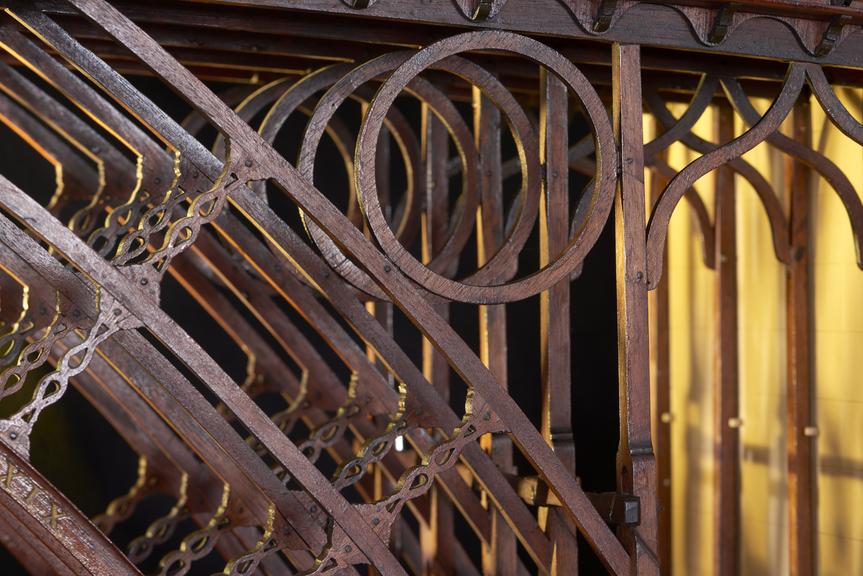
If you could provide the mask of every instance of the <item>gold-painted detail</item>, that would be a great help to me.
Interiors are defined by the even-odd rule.
[[[188,517],[189,512],[186,506],[188,498],[188,475],[184,472],[180,479],[180,485],[177,500],[169,512],[151,523],[143,535],[136,538],[129,544],[127,555],[133,563],[140,564],[152,553],[156,546],[162,544],[171,538],[178,524]]]
[[[275,516],[275,507],[271,504],[268,510],[268,518],[267,523],[260,538],[252,549],[243,555],[232,560],[227,563],[222,573],[234,576],[241,576],[249,574],[254,574],[258,566],[263,559],[278,548],[278,546],[273,536]]]
[[[139,502],[151,493],[153,487],[158,479],[149,473],[147,459],[141,455],[139,459],[137,478],[135,483],[127,493],[111,501],[104,512],[93,519],[93,523],[106,535],[110,534],[114,527],[119,523],[129,518],[134,512]]]
[[[6,456],[0,455],[0,485],[4,491],[29,512],[51,531],[57,533],[61,520],[71,517],[52,497],[50,493],[41,486],[22,469],[10,461]]]
[[[158,575],[163,576],[181,576],[187,574],[193,563],[209,554],[217,543],[223,532],[229,528],[230,522],[227,514],[229,506],[230,484],[224,483],[221,500],[219,506],[205,526],[183,538],[179,548],[165,555],[161,560]]]

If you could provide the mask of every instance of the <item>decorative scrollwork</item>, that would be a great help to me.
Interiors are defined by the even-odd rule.
[[[259,539],[251,550],[244,554],[228,562],[223,571],[219,574],[225,574],[233,576],[245,576],[254,573],[260,563],[269,555],[277,549],[278,545],[273,535],[274,528],[275,510],[271,507],[268,515],[267,522]]]
[[[340,465],[336,472],[333,484],[339,491],[361,480],[370,466],[382,460],[392,449],[397,439],[407,432],[408,425],[402,414],[396,414],[391,419],[384,433],[367,441],[359,452],[357,457]]]
[[[792,14],[785,15],[761,13],[743,4],[723,3],[716,6],[705,6],[663,3],[670,9],[675,11],[686,19],[699,42],[706,46],[721,46],[731,34],[745,23],[760,19],[769,19],[780,23],[790,31],[810,55],[823,57],[831,53],[835,48],[850,32],[850,16],[843,14],[837,14],[824,21],[796,17]],[[586,32],[599,35],[607,33],[627,12],[649,3],[639,0],[558,0],[569,9],[575,19]]]
[[[484,434],[502,431],[501,423],[490,409],[483,406],[468,414],[451,438],[437,445],[421,464],[406,471],[400,478],[396,492],[384,500],[373,504],[356,505],[358,509],[377,535],[384,541],[388,541],[395,519],[408,501],[426,493],[431,487],[436,476],[454,466],[466,445],[474,442]],[[328,548],[318,560],[315,570],[310,574],[327,574],[336,569],[369,562],[362,553],[347,536],[344,531],[336,526],[333,530]]]
[[[168,541],[173,535],[178,525],[190,515],[187,506],[188,474],[182,473],[180,480],[179,493],[176,501],[168,513],[152,522],[147,528],[144,534],[134,539],[128,546],[127,555],[133,563],[140,564],[150,556],[156,547]]]
[[[506,4],[508,0],[456,0],[456,3],[463,14],[471,20],[478,21],[489,20],[495,18],[500,11]]]
[[[138,473],[136,481],[130,488],[127,493],[111,501],[103,513],[93,518],[93,522],[104,534],[109,535],[117,525],[131,517],[140,502],[150,494],[157,480],[149,469],[146,457],[139,457]]]
[[[301,172],[310,177],[314,159],[314,150],[328,118],[355,86],[392,70],[370,105],[360,130],[355,161],[356,185],[360,198],[360,207],[376,240],[389,258],[404,273],[425,289],[450,300],[472,302],[501,302],[519,299],[538,293],[572,272],[593,244],[611,207],[616,169],[612,131],[604,108],[585,78],[570,62],[546,46],[527,38],[496,31],[471,33],[446,39],[431,45],[414,55],[390,54],[362,65],[335,85],[318,104],[305,136],[299,164]],[[458,282],[445,277],[453,272],[452,257],[458,254],[468,236],[478,200],[474,182],[466,181],[463,202],[458,206],[453,234],[431,264],[422,264],[406,250],[390,227],[378,197],[375,175],[375,149],[383,123],[396,97],[404,90],[420,90],[423,82],[416,76],[426,68],[437,68],[461,76],[482,89],[485,95],[504,111],[518,143],[522,166],[522,190],[503,244],[478,272]],[[454,57],[458,53],[492,47],[527,57],[557,74],[580,99],[593,128],[598,145],[597,173],[593,195],[587,195],[586,202],[588,216],[559,258],[540,271],[523,279],[501,284],[516,268],[516,258],[534,225],[539,199],[539,163],[534,132],[523,111],[497,80],[487,72],[467,61]],[[343,256],[332,240],[321,234],[314,222],[307,222],[310,233],[333,267],[356,286],[378,298],[386,297],[360,270]],[[462,140],[453,132],[465,168],[462,173],[469,178],[476,162],[472,146],[459,145]],[[452,131],[459,125],[447,124]]]
[[[56,370],[40,379],[34,392],[32,400],[7,419],[0,420],[0,436],[26,458],[29,454],[29,435],[39,416],[44,409],[58,401],[64,394],[68,386],[69,379],[86,369],[100,344],[117,332],[139,326],[140,322],[110,296],[99,290],[97,294],[98,316],[95,322],[82,342],[70,348],[62,357]]]
[[[320,426],[310,434],[309,438],[298,445],[298,447],[309,460],[311,462],[316,462],[323,451],[341,440],[348,428],[350,420],[360,414],[361,410],[353,401],[349,401],[345,406],[340,409],[333,419]]]
[[[212,551],[221,536],[231,525],[227,514],[230,494],[230,486],[225,484],[219,506],[205,525],[200,529],[184,537],[178,549],[167,554],[160,560],[159,569],[159,576],[181,576],[187,574],[195,561],[205,557]]]
[[[215,549],[229,559],[223,573],[247,575],[257,570],[332,573],[366,563],[387,574],[433,571],[445,555],[433,549],[454,506],[486,550],[518,537],[539,573],[561,572],[561,554],[581,531],[612,575],[656,562],[650,426],[646,293],[659,281],[669,219],[681,197],[689,198],[704,240],[705,262],[722,275],[721,226],[694,188],[700,177],[718,168],[725,185],[734,171],[752,184],[769,218],[776,256],[794,272],[802,249],[788,234],[796,214],[742,155],[764,141],[793,157],[796,183],[809,165],[835,187],[847,209],[860,249],[863,207],[848,180],[831,161],[777,131],[793,107],[796,120],[806,79],[833,122],[859,143],[862,127],[838,101],[820,66],[792,63],[777,100],[763,117],[751,108],[743,62],[699,64],[687,56],[686,77],[668,98],[666,75],[642,78],[638,45],[586,39],[558,51],[532,38],[493,28],[524,9],[504,0],[447,0],[447,8],[477,22],[476,31],[448,36],[444,27],[415,38],[395,32],[384,42],[347,55],[336,42],[317,51],[314,64],[271,82],[264,78],[217,95],[106,0],[65,0],[61,12],[11,0],[0,44],[83,113],[69,121],[68,142],[96,142],[90,123],[100,126],[99,144],[119,150],[79,151],[95,165],[65,155],[51,165],[86,184],[69,194],[58,187],[49,207],[0,178],[3,264],[33,273],[11,288],[44,283],[31,302],[58,301],[54,315],[12,317],[18,306],[2,310],[9,329],[0,337],[0,398],[18,391],[25,375],[54,355],[57,368],[38,383],[33,401],[0,426],[4,439],[23,453],[39,413],[59,399],[72,377],[141,458],[137,482],[95,521],[107,533],[132,513],[156,480],[183,477],[174,507],[131,543],[128,558],[142,563],[190,518],[199,524],[160,563],[160,574],[185,574]],[[569,281],[578,274],[608,221],[615,196],[620,312],[622,430],[616,502],[642,501],[644,523],[622,522],[618,537],[578,484],[571,459],[570,354],[553,346],[568,336]],[[517,397],[532,386],[507,380],[507,309],[493,306],[540,295],[542,426],[527,417]],[[184,98],[194,111],[183,124],[174,121],[105,61],[62,29],[70,22],[125,50]],[[158,302],[162,288],[188,293],[225,335],[247,358],[245,371],[205,336],[196,343]],[[725,43],[753,13],[744,5],[671,7],[686,17],[705,46]],[[638,0],[563,1],[590,36],[610,33]],[[721,99],[720,86],[749,129],[733,140],[726,122],[716,141],[696,135],[696,122]],[[824,32],[819,53],[841,44],[847,25],[825,18],[805,31],[807,49]],[[22,105],[49,128],[27,125],[26,114],[9,121],[31,146],[56,147],[54,140],[31,136],[62,125]],[[644,227],[643,163],[669,182]],[[463,304],[479,304],[479,343],[456,330]],[[686,146],[701,156],[680,172],[664,159],[671,144]],[[548,500],[525,498],[514,476],[548,485]],[[383,2],[361,16],[333,3],[323,8],[359,22],[385,15]],[[469,555],[452,541],[454,564],[439,571],[473,573]],[[330,195],[320,169],[346,171],[350,182]],[[665,130],[644,144],[643,103]],[[294,166],[276,148],[289,134],[298,153]],[[451,385],[468,394],[464,417],[448,396]],[[667,105],[683,91],[693,96],[679,117]],[[400,340],[406,319],[423,352]],[[581,45],[593,46],[582,71],[576,65]],[[323,472],[325,450],[338,467],[329,479]],[[532,506],[548,505],[550,522],[538,521]],[[512,555],[513,571],[529,572],[523,555]],[[578,191],[567,171],[583,174],[588,185]],[[298,139],[294,112],[310,118]],[[772,83],[782,65],[761,63]],[[511,461],[514,444],[526,458],[516,469]],[[356,9],[371,8],[372,0],[343,0]],[[567,399],[565,411],[553,404],[554,389]],[[311,432],[301,439],[293,428],[301,419]],[[647,54],[659,61],[680,44]],[[337,149],[334,156],[321,144],[327,134]],[[107,176],[128,169],[120,186]],[[611,90],[602,78],[610,57]],[[403,545],[389,545],[395,529]]]
[[[648,269],[647,280],[650,287],[656,286],[662,271],[663,249],[671,214],[678,201],[697,179],[721,165],[740,156],[765,139],[776,130],[787,115],[797,99],[805,81],[805,71],[803,67],[792,64],[781,92],[768,111],[751,129],[732,141],[712,150],[694,161],[674,177],[664,191],[653,211],[648,230]]]
[[[60,311],[60,297],[58,292],[56,297],[55,312],[53,318],[46,327],[39,329],[29,322],[13,326],[9,333],[2,338],[2,347],[7,350],[5,356],[12,356],[16,358],[13,364],[6,367],[0,374],[0,399],[11,395],[20,390],[28,373],[46,362],[53,346],[67,334],[71,327],[70,318],[64,318]],[[32,341],[25,345],[27,338]]]

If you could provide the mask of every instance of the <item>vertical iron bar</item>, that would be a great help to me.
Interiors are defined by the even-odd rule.
[[[575,452],[571,408],[570,292],[569,277],[540,294],[540,314],[541,374],[543,390],[542,421],[542,434],[566,467],[575,476]],[[542,68],[540,78],[540,152],[545,171],[544,189],[540,201],[540,267],[545,266],[554,261],[568,244],[569,236],[568,130],[567,89],[558,77]],[[553,572],[560,574],[576,574],[578,570],[576,529],[557,508],[539,508],[540,519],[555,547]]]
[[[387,218],[391,218],[391,176],[390,172],[391,154],[391,141],[388,129],[384,127],[381,131],[376,150],[376,182],[381,204],[384,208]],[[370,313],[374,315],[390,335],[393,333],[393,305],[388,302],[382,302],[368,301],[366,306]],[[386,377],[390,385],[394,387],[394,380],[392,375],[386,368],[372,346],[367,346],[367,356]],[[371,233],[366,224],[366,235],[370,237]],[[363,104],[363,114],[367,105]]]
[[[790,243],[794,257],[787,274],[787,376],[788,380],[787,401],[788,426],[787,435],[790,575],[795,576],[810,576],[815,573],[814,535],[815,515],[815,489],[814,466],[815,449],[813,445],[814,418],[812,401],[813,383],[811,378],[812,328],[811,322],[809,210],[813,192],[810,168],[796,159],[792,164],[792,176],[790,182]],[[810,95],[806,91],[795,107],[793,118],[795,139],[808,147],[812,146]]]
[[[670,384],[669,283],[670,270],[666,268],[660,278],[656,288],[652,293],[651,307],[653,315],[653,340],[651,344],[651,359],[653,371],[653,407],[655,412],[654,443],[656,455],[658,498],[658,545],[661,575],[670,576],[672,555],[671,508],[671,424],[672,420],[671,409]],[[651,203],[657,202],[668,182],[657,170],[652,170],[650,180],[650,193]],[[667,150],[660,153],[660,160],[667,161]],[[667,246],[662,260],[668,262]],[[655,121],[657,133],[659,130],[659,123]]]
[[[425,209],[422,214],[422,253],[424,262],[429,262],[446,242],[449,213],[449,185],[447,173],[449,139],[447,129],[426,104],[422,104],[422,154],[425,164]],[[438,574],[453,574],[455,554],[452,544],[452,536],[454,529],[454,512],[451,504],[439,486],[433,486],[430,493],[431,509],[430,518],[431,524],[428,529],[421,528],[421,544],[425,570]],[[446,402],[450,400],[450,369],[446,360],[425,337],[423,343],[423,374]],[[445,319],[449,319],[449,306],[444,303],[435,303],[435,311]]]
[[[379,135],[375,157],[378,194],[387,216],[391,216],[390,196],[391,192],[391,176],[390,172],[391,152],[391,143],[389,131],[385,126]],[[389,334],[393,334],[393,307],[391,303],[369,300],[366,304],[367,309],[381,324]],[[373,469],[373,494],[376,499],[383,498],[387,491],[388,483],[380,467],[376,465]],[[394,380],[391,374],[386,368],[371,345],[366,345],[367,356],[384,375],[388,380],[390,386],[394,386]],[[401,547],[399,526],[394,526],[391,544],[396,551]],[[370,576],[380,574],[374,567],[370,567]],[[366,236],[371,237],[371,232],[364,222]],[[367,105],[363,104],[362,111],[366,113]]]
[[[501,171],[500,111],[474,86],[472,95],[473,103],[474,134],[477,148],[480,154],[480,192],[481,198],[477,226],[477,265],[482,266],[492,257],[503,241],[503,197]],[[507,371],[506,309],[504,305],[479,306],[480,357],[502,388],[508,389]],[[483,548],[483,572],[487,575],[515,575],[518,564],[516,538],[503,517],[489,501],[492,524],[492,542]],[[512,442],[506,434],[484,436],[481,441],[482,447],[490,453],[494,462],[506,473],[513,473]]]
[[[734,173],[726,164],[715,171],[716,302],[716,345],[714,397],[715,519],[714,530],[715,546],[714,557],[716,576],[736,576],[739,568],[740,491],[739,436],[740,432],[738,362],[738,303]],[[723,103],[716,107],[714,120],[717,142],[724,143],[734,139],[734,113],[729,104]]]
[[[626,526],[621,529],[622,540],[630,553],[634,575],[657,575],[659,570],[657,556],[656,470],[651,438],[649,360],[649,336],[647,298],[645,206],[640,46],[613,44],[613,116],[615,133],[620,147],[620,176],[615,205],[618,329],[618,352],[620,407],[620,441],[617,458],[618,482],[619,491],[636,495],[640,501],[640,523],[636,526]]]

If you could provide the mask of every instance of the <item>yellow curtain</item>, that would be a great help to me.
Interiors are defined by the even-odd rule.
[[[842,205],[829,184],[817,178],[812,206],[814,322],[813,327],[815,404],[817,429],[818,495],[817,558],[818,574],[863,574],[863,366],[863,271],[858,270],[849,221]],[[786,400],[785,268],[775,258],[767,218],[753,190],[741,177],[736,177],[737,219],[741,441],[741,572],[745,575],[783,575],[789,573],[785,438]],[[671,220],[668,257],[671,414],[672,485],[672,566],[675,575],[710,575],[713,571],[713,398],[715,326],[715,278],[702,262],[703,248],[696,223],[684,200]],[[863,190],[863,149],[824,121],[824,115],[813,99],[814,143],[845,172],[859,191]],[[786,194],[786,156],[763,144],[744,156],[768,179],[784,201]],[[680,169],[696,156],[677,143],[669,150],[669,164]],[[710,174],[695,184],[710,212],[713,206],[713,180]],[[713,112],[708,111],[693,130],[712,142]],[[859,114],[860,90],[841,93],[850,110]],[[763,112],[770,102],[753,102]],[[737,133],[745,130],[738,118]]]

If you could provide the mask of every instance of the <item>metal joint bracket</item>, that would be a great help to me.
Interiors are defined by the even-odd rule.
[[[707,36],[707,42],[712,45],[717,45],[724,41],[728,34],[733,23],[736,10],[733,4],[725,4],[716,11],[712,27]]]

